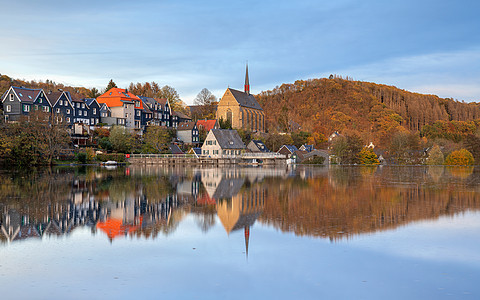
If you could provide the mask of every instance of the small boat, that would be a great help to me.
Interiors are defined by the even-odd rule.
[[[119,164],[115,161],[107,161],[102,164],[106,165],[115,165]]]

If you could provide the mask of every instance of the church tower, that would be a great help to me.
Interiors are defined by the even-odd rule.
[[[249,77],[248,74],[248,64],[247,62],[246,69],[246,74],[245,79],[244,92],[249,95],[250,93]]]

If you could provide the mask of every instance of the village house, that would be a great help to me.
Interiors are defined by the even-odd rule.
[[[96,125],[100,123],[100,105],[95,98],[85,98],[84,101],[86,104],[88,108],[87,112],[87,116],[90,120],[89,124],[92,125]]]
[[[196,124],[198,129],[201,130],[201,129],[208,133],[210,130],[219,128],[217,120],[210,120],[204,119],[206,120],[197,120]]]
[[[178,127],[180,123],[191,122],[192,120],[190,117],[181,112],[175,111],[173,112],[172,113],[172,127],[174,127],[174,128]]]
[[[250,151],[255,153],[264,152],[270,152],[269,150],[263,142],[259,140],[252,140],[247,146],[247,147]]]
[[[248,67],[247,65],[245,81],[244,92],[229,88],[226,91],[219,102],[217,108],[217,112],[216,116],[217,120],[223,119],[225,121],[229,121],[233,129],[243,129],[255,132],[265,132],[265,116],[262,108],[257,101],[254,96],[250,94],[250,88],[248,74]]]
[[[189,122],[184,122],[179,124],[176,131],[177,133],[177,139],[181,141],[186,144],[194,144],[199,143],[199,132],[195,122],[191,121]]]
[[[73,125],[75,116],[75,111],[73,103],[69,93],[68,92],[59,90],[58,92],[50,91],[46,94],[52,104],[53,110],[57,115],[63,115],[64,120],[68,125]]]
[[[278,153],[287,156],[287,158],[289,158],[296,152],[294,151],[298,151],[298,148],[296,146],[292,145],[284,145],[276,152]]]
[[[102,119],[102,122],[110,125],[123,125],[127,128],[140,128],[140,120],[137,124],[135,121],[135,109],[136,107],[140,108],[141,106],[138,102],[136,105],[135,101],[141,102],[139,98],[131,93],[124,89],[117,88],[113,88],[96,98],[99,104],[104,104],[108,105],[110,117]],[[118,119],[124,119],[125,123],[123,124],[119,124],[123,122]]]
[[[11,86],[4,94],[1,100],[2,102],[5,120],[6,122],[11,121],[18,121],[21,116],[29,115],[30,111],[39,110],[46,112],[51,112],[51,105],[49,100],[42,89],[30,89],[23,87],[17,87]]]
[[[237,130],[219,129],[213,129],[209,131],[209,132],[202,146],[202,155],[205,156],[214,158],[229,157],[233,157],[240,156],[246,149],[245,145],[238,134]]]
[[[314,147],[314,145],[309,145],[305,144],[303,145],[298,149],[301,151],[311,152],[311,151],[315,150]]]

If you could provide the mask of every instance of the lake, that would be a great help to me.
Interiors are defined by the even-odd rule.
[[[130,166],[126,167],[62,167],[44,170],[0,171],[0,299],[7,299],[364,299],[480,299],[480,168],[378,166],[374,167],[304,167],[210,168]]]

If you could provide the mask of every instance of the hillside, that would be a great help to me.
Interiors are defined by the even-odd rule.
[[[413,131],[420,131],[424,125],[431,124],[438,120],[449,121],[470,121],[480,118],[480,105],[476,103],[465,103],[430,95],[414,93],[399,89],[395,87],[372,83],[348,80],[331,76],[330,78],[303,80],[299,80],[292,84],[284,84],[272,90],[260,93],[257,97],[265,112],[268,131],[288,131],[292,129],[288,124],[297,123],[306,131],[322,133],[326,136],[335,131],[344,132],[352,131],[360,135],[364,138],[379,143],[395,130],[403,130],[400,127]]]
[[[46,80],[45,82],[41,81],[27,81],[16,79],[10,78],[9,76],[0,74],[0,96],[4,94],[5,90],[6,92],[10,86],[16,86],[18,87],[23,86],[34,89],[37,88],[43,88],[46,92],[51,91],[56,91],[60,89],[70,92],[75,98],[84,98],[89,96],[90,90],[82,87],[76,87],[66,86],[62,84],[56,83],[50,80]]]

